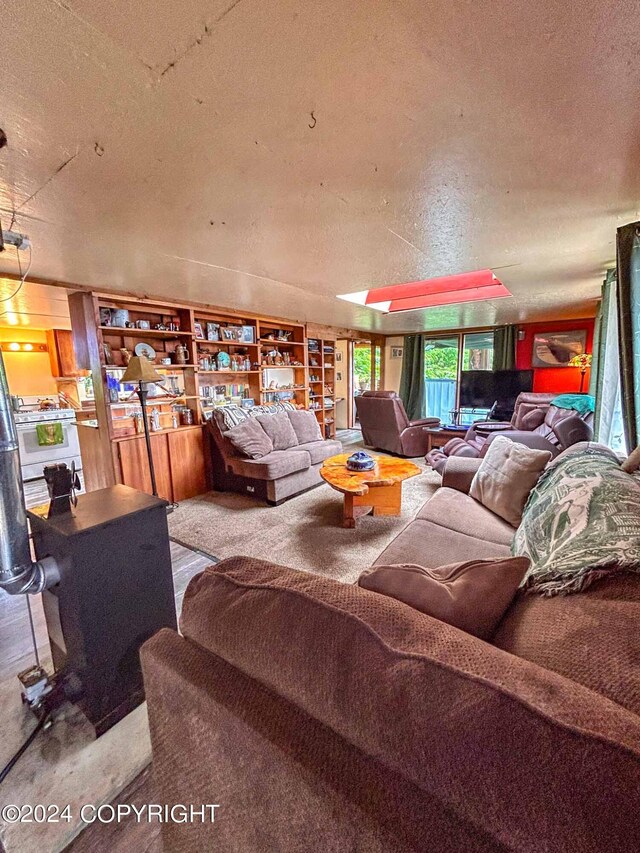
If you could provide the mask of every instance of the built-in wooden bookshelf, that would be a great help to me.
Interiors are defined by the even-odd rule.
[[[213,311],[161,301],[78,291],[69,297],[75,348],[79,367],[91,371],[97,419],[87,421],[79,431],[86,485],[88,491],[121,482],[147,492],[152,490],[142,428],[140,404],[134,388],[121,382],[129,357],[146,349],[157,371],[164,377],[163,388],[148,387],[147,416],[154,414],[152,445],[159,495],[175,502],[205,491],[208,487],[203,425],[216,407],[232,403],[248,406],[289,400],[300,408],[310,408],[306,326],[267,317],[247,316],[231,311]],[[322,377],[322,409],[314,408],[325,435],[335,435],[332,411],[334,342],[322,342],[324,356],[317,367]]]
[[[335,418],[335,351],[336,343],[335,339],[319,338],[309,338],[307,342],[308,349],[309,403],[309,408],[315,412],[325,438],[334,438],[336,433]]]

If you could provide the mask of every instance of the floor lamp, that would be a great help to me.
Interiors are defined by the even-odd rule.
[[[569,362],[569,366],[574,367],[579,367],[580,369],[581,376],[579,393],[583,393],[584,380],[587,369],[591,367],[592,361],[592,355],[587,353],[582,353],[571,358]]]
[[[143,424],[153,495],[158,497],[150,435],[146,411],[146,402],[149,384],[162,384],[164,377],[156,371],[151,362],[145,356],[132,356],[120,381],[122,384],[129,383],[137,383],[138,387],[136,391],[141,403]]]

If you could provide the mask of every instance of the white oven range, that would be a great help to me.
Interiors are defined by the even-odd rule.
[[[69,468],[74,460],[77,469],[81,468],[81,457],[74,411],[70,409],[55,409],[57,410],[23,412],[14,414],[18,438],[22,477],[24,481],[42,477],[44,466],[65,461]],[[41,446],[38,440],[37,424],[54,422],[62,425],[62,443]]]

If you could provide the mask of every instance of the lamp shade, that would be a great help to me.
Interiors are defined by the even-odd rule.
[[[584,353],[573,356],[569,362],[569,366],[573,367],[577,367],[584,371],[588,368],[590,368],[592,363],[592,355],[587,353]]]
[[[147,383],[161,383],[164,377],[156,371],[151,362],[144,356],[132,356],[128,364],[125,372],[120,381],[122,383],[136,383],[140,382]]]

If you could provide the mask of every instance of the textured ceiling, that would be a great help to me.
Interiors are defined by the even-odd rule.
[[[640,85],[638,2],[585,0],[576,6],[563,0],[475,0],[315,0],[185,0],[179,4],[165,0],[29,0],[3,0],[0,39],[0,123],[10,142],[0,153],[0,215],[5,228],[15,211],[17,227],[32,237],[34,276],[218,304],[301,319],[391,332],[592,314],[604,268],[613,262],[616,226],[637,218],[640,201],[638,92]],[[438,308],[390,317],[335,299],[336,294],[486,267],[492,268],[515,296],[500,301]],[[16,272],[15,251],[0,254],[0,271]]]

